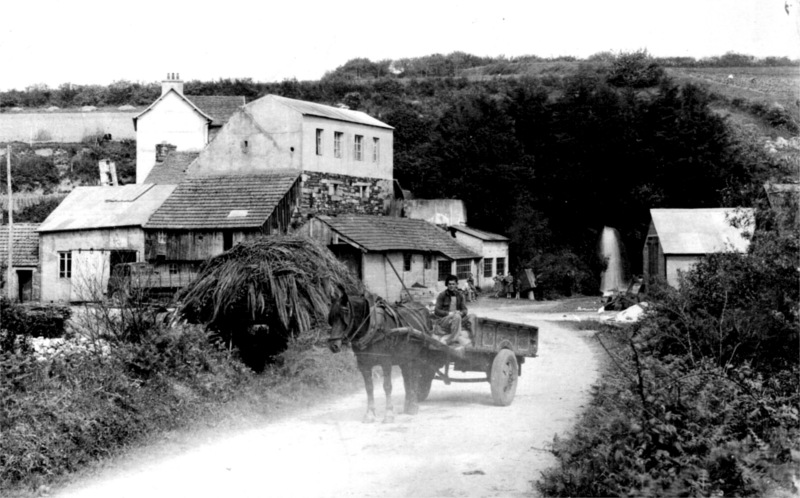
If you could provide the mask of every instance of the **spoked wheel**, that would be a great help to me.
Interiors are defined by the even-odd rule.
[[[491,368],[490,381],[491,391],[492,397],[495,403],[500,406],[507,406],[511,404],[515,396],[517,385],[519,368],[516,358],[512,350],[507,349],[503,349],[496,355]]]
[[[432,382],[434,378],[436,373],[436,369],[426,367],[421,369],[420,375],[417,395],[418,401],[422,402],[426,400],[430,392],[432,386]]]

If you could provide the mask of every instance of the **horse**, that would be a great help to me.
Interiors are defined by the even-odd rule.
[[[383,384],[386,400],[386,409],[383,423],[394,422],[394,412],[391,398],[392,392],[392,365],[400,365],[405,388],[404,414],[416,415],[419,411],[417,393],[426,350],[423,341],[410,335],[392,333],[392,329],[408,327],[427,333],[431,330],[431,317],[427,309],[419,303],[409,303],[393,306],[380,299],[376,300],[370,296],[349,296],[342,290],[341,295],[333,297],[330,307],[329,322],[331,329],[328,348],[334,353],[340,352],[343,344],[350,343],[356,357],[358,369],[363,376],[368,402],[363,422],[370,423],[376,421],[372,371],[374,366],[381,366],[383,373]]]

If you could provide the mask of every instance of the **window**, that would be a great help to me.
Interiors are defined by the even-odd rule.
[[[452,265],[450,261],[444,260],[438,260],[438,281],[445,281],[447,276],[452,273],[451,269]]]
[[[380,139],[374,136],[373,141],[373,147],[372,162],[374,163],[378,163],[380,159]]]
[[[363,136],[359,135],[355,135],[354,140],[354,159],[358,161],[363,161]]]
[[[334,132],[334,157],[338,158],[342,158],[342,140],[343,132]]]
[[[174,263],[170,263],[169,266],[168,270],[170,275],[176,275],[179,273],[178,264]]]
[[[424,269],[426,270],[430,270],[432,266],[432,259],[431,255],[427,254],[424,257]]]
[[[323,145],[323,130],[321,129],[316,129],[316,155],[322,155]]]
[[[483,272],[485,277],[492,277],[493,275],[493,270],[494,258],[485,258],[484,261],[484,268]]]
[[[403,256],[403,271],[408,272],[412,271],[411,270],[412,264],[412,255],[409,253],[404,253]]]
[[[157,243],[160,244],[166,244],[167,240],[167,236],[166,232],[158,232],[157,235]]]
[[[456,275],[459,280],[466,280],[471,272],[471,261],[468,259],[460,259],[462,260],[457,260],[456,265]]]
[[[497,275],[503,276],[506,272],[505,263],[505,258],[497,258],[497,264],[496,262],[497,268],[496,267]]]
[[[59,278],[71,278],[72,263],[71,252],[59,252]]]

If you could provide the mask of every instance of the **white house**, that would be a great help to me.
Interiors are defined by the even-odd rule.
[[[321,215],[311,219],[303,228],[304,232],[327,245],[364,283],[369,290],[391,301],[397,301],[404,297],[404,287],[414,293],[424,289],[430,296],[443,290],[446,275],[453,274],[464,281],[470,273],[474,273],[480,260],[480,255],[461,244],[443,230],[423,220],[382,216],[363,216],[353,215],[325,216]]]
[[[509,239],[504,236],[476,229],[463,225],[454,225],[447,228],[457,241],[483,257],[482,261],[475,274],[475,284],[480,287],[491,288],[493,284],[493,277],[497,275],[503,276],[508,273]]]
[[[146,184],[111,187],[76,187],[39,227],[39,256],[41,276],[41,300],[79,302],[99,300],[107,292],[110,270],[117,263],[144,261],[145,237],[142,226],[175,189],[175,185],[158,185]]]
[[[268,95],[247,104],[236,112],[220,130],[213,142],[203,149],[187,170],[187,176],[203,176],[223,174],[254,174],[277,169],[293,169],[301,172],[302,191],[301,208],[308,213],[334,213],[345,212],[367,214],[383,214],[394,197],[393,164],[393,128],[365,113],[273,95]]]
[[[168,144],[173,146],[179,151],[198,151],[204,148],[235,111],[245,104],[244,96],[188,96],[183,94],[184,84],[176,74],[170,74],[162,83],[162,92],[160,97],[147,108],[133,118],[137,147],[137,162],[136,173],[137,183],[144,183],[156,161],[156,152],[158,144]]]
[[[650,209],[651,221],[643,251],[643,268],[646,281],[652,277],[660,277],[673,287],[679,287],[679,273],[690,270],[700,259],[709,254],[729,251],[738,252],[745,252],[749,245],[749,239],[744,235],[752,235],[755,225],[753,208],[711,208],[709,209]]]

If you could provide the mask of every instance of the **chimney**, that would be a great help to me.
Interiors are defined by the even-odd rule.
[[[166,158],[168,154],[172,151],[176,150],[177,146],[163,142],[156,145],[156,162],[159,163],[163,162]]]
[[[184,83],[180,79],[179,73],[168,73],[166,79],[162,81],[162,96],[167,93],[171,89],[173,89],[180,94],[183,95]]]

